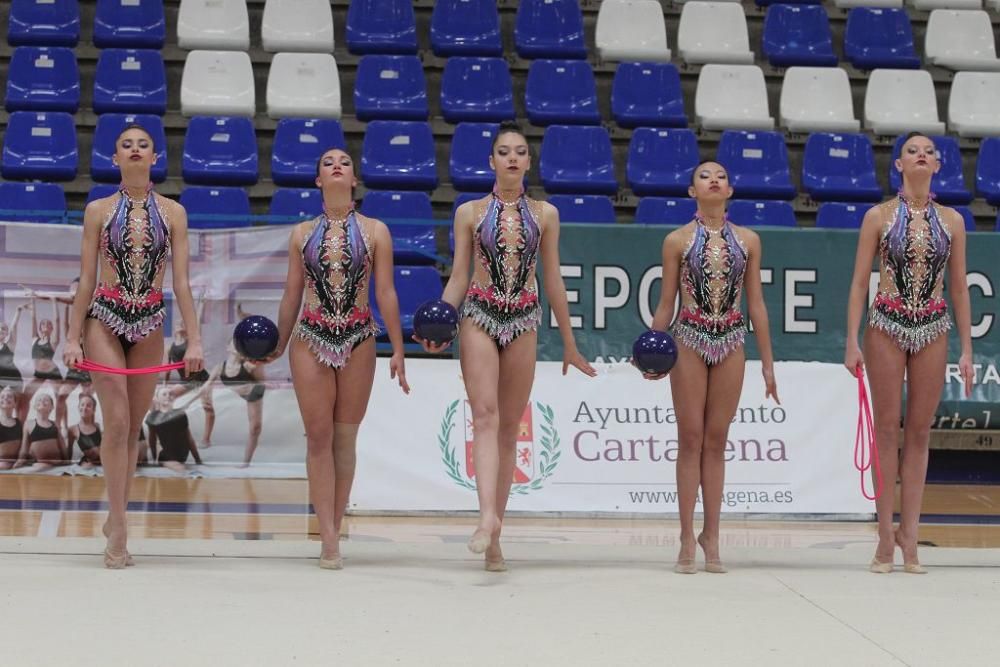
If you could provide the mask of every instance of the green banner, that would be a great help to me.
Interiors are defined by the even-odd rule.
[[[633,339],[649,326],[660,294],[662,240],[673,228],[638,225],[565,225],[560,236],[561,271],[566,285],[577,342],[582,352],[591,359],[614,361],[629,357]],[[776,360],[842,362],[845,343],[847,298],[856,249],[857,231],[802,229],[760,229],[763,251],[761,264],[763,288]],[[949,428],[992,428],[1000,410],[990,419],[970,403],[1000,404],[1000,341],[992,328],[999,309],[994,281],[999,278],[1000,235],[977,233],[968,236],[967,271],[972,307],[972,326],[976,383],[971,401],[963,400],[957,370],[959,343],[955,329],[950,333],[948,375],[939,416],[953,417],[957,411],[962,418],[937,427]],[[540,359],[561,359],[561,341],[548,309],[540,337]],[[750,334],[747,347],[748,358],[757,358],[756,339]]]

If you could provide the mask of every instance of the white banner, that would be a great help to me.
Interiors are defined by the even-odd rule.
[[[523,421],[518,449],[518,467],[510,505],[512,511],[639,513],[677,513],[675,466],[678,448],[676,422],[672,408],[669,381],[646,382],[631,365],[601,365],[598,378],[589,379],[573,371],[562,377],[560,363],[539,363],[530,406]],[[741,404],[730,430],[726,453],[726,479],[723,512],[872,514],[874,505],[861,496],[853,456],[857,408],[855,381],[837,364],[786,362],[775,365],[782,406],[765,399],[759,362],[748,362]],[[360,510],[473,510],[477,507],[471,455],[471,418],[457,361],[411,360],[407,365],[413,393],[404,397],[380,366],[368,414],[359,439],[359,467],[351,507]]]

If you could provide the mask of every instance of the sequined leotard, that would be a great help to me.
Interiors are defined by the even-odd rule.
[[[100,248],[102,260],[101,275],[88,315],[97,319],[116,334],[125,346],[143,339],[162,324],[165,314],[162,289],[156,284],[163,272],[170,247],[169,227],[156,201],[155,194],[150,190],[142,203],[132,199],[122,188],[119,200],[104,223],[100,238]]]
[[[524,332],[536,330],[541,320],[541,314],[535,272],[541,234],[538,222],[540,215],[540,204],[530,200],[522,194],[514,204],[505,204],[494,193],[487,203],[474,233],[475,270],[462,307],[462,316],[470,319],[480,327],[501,347],[506,346]]]
[[[716,364],[744,343],[746,327],[740,307],[741,296],[748,255],[748,251],[727,220],[719,230],[711,230],[697,217],[691,237],[681,261],[680,290],[680,310],[672,330],[678,341],[698,352],[708,365]]]
[[[369,305],[369,287],[373,263],[373,247],[367,232],[352,209],[344,221],[333,222],[325,215],[316,218],[311,231],[302,245],[303,264],[307,283],[306,300],[297,328],[298,336],[309,344],[318,361],[333,368],[341,368],[346,364],[353,348],[379,332]]]
[[[881,205],[883,229],[879,246],[880,272],[878,291],[869,314],[869,326],[886,332],[901,349],[909,353],[915,353],[952,327],[943,295],[944,270],[950,257],[951,241],[950,232],[942,221],[942,214],[939,205],[930,202],[923,216],[917,216],[903,198],[897,198]]]

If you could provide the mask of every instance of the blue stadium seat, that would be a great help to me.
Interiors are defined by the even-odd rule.
[[[756,6],[765,7],[775,4],[804,5],[817,5],[822,4],[822,0],[755,0]]]
[[[512,80],[507,63],[501,58],[452,57],[447,60],[441,79],[441,109],[444,119],[451,124],[465,121],[496,122],[515,118]]]
[[[816,227],[828,229],[860,229],[864,216],[872,204],[833,202],[825,202],[819,205],[816,217]]]
[[[618,184],[615,176],[610,138],[604,127],[590,127],[554,125],[546,128],[543,139],[540,163],[541,180],[548,193],[588,193],[613,195],[617,193]]]
[[[785,67],[797,65],[806,66],[835,66],[838,61],[832,45],[832,35],[826,10],[821,5],[800,5],[774,4],[768,8],[764,23],[763,34],[763,50],[772,66]]]
[[[651,195],[686,195],[691,182],[691,173],[700,160],[697,139],[693,131],[686,129],[659,129],[646,127],[634,129],[629,147],[627,169],[628,183],[635,194],[642,196]]]
[[[182,163],[182,175],[186,183],[234,185],[247,185],[256,183],[258,176],[258,162],[257,143],[252,118],[199,116],[191,118],[185,136]]]
[[[518,4],[515,28],[515,43],[517,54],[523,58],[586,58],[586,52],[582,14],[577,0],[521,0]]]
[[[988,203],[994,206],[1000,205],[1000,137],[990,137],[982,140],[976,166],[976,189],[978,196],[984,197]]]
[[[869,138],[862,134],[813,133],[807,140],[803,156],[802,188],[816,201],[862,201],[871,202],[879,200],[883,193],[876,177],[873,150]]]
[[[409,341],[413,333],[413,317],[418,307],[427,301],[440,298],[442,293],[441,277],[436,268],[432,266],[395,266],[394,271],[394,283],[398,299],[402,331],[404,340]],[[373,313],[381,329],[380,340],[387,340],[384,323],[378,311],[373,280],[369,290],[370,302]]]
[[[763,201],[731,200],[727,209],[727,217],[736,224],[742,226],[798,227],[793,207],[788,201]]]
[[[465,55],[472,56],[501,56],[503,52],[500,28],[500,20],[496,3],[492,0],[438,0],[434,5],[430,29],[432,49],[435,55],[444,57]]]
[[[66,202],[63,190],[59,185],[48,183],[1,182],[0,187],[0,220],[16,222],[59,223],[65,222]]]
[[[585,61],[547,60],[536,60],[530,66],[526,82],[525,105],[529,119],[533,125],[566,124],[598,124],[601,119],[597,101],[595,79],[590,64]]]
[[[163,0],[132,0],[128,2],[121,0],[97,0],[94,21],[93,43],[97,48],[124,48],[159,49],[164,46],[166,34],[166,24]]]
[[[614,224],[616,220],[614,205],[609,197],[602,195],[577,195],[563,194],[550,196],[548,201],[559,211],[560,223],[591,223]]]
[[[316,217],[323,212],[323,205],[322,192],[317,188],[308,189],[290,188],[277,188],[272,196],[269,207],[268,215],[276,218],[270,224],[292,224]]]
[[[362,179],[368,187],[384,189],[411,189],[429,191],[437,186],[437,180],[434,138],[429,124],[425,122],[401,121],[372,121],[367,126],[363,142],[361,173]]]
[[[629,128],[642,126],[657,127],[687,127],[687,121],[679,73],[672,63],[621,63],[617,67],[613,81],[611,104],[613,116],[618,125]]]
[[[495,172],[490,168],[489,160],[492,150],[492,144],[498,125],[489,123],[459,123],[452,138],[449,166],[449,174],[452,185],[457,189],[472,191],[490,191],[495,180]]]
[[[178,202],[186,209],[190,229],[217,229],[247,227],[251,226],[251,211],[249,198],[244,189],[236,187],[189,187],[182,191]]]
[[[9,24],[7,40],[11,46],[32,45],[65,46],[73,47],[78,43],[80,35],[80,19],[79,4],[77,0],[53,0],[46,2],[39,2],[35,0],[13,0],[9,3]]]
[[[737,198],[791,199],[797,194],[791,179],[787,150],[781,133],[768,131],[727,131],[723,132],[718,148],[717,159],[727,170]]]
[[[698,205],[694,199],[686,198],[643,197],[637,207],[634,221],[638,224],[662,224],[676,226],[684,225],[693,219]]]
[[[66,181],[75,179],[79,160],[74,121],[72,114],[62,112],[39,113],[24,111],[10,113],[4,138],[2,161],[2,177],[8,179]]]
[[[883,8],[855,7],[849,11],[844,36],[844,56],[855,68],[869,70],[880,68],[915,69],[920,67],[920,59],[916,52],[911,24],[906,8]]]
[[[357,70],[354,89],[355,114],[359,120],[426,120],[429,112],[424,71],[418,56],[402,55],[366,55],[361,57]]]
[[[349,5],[346,29],[346,38],[349,51],[356,54],[382,53],[387,54],[415,54],[417,50],[417,42],[415,18],[412,2],[408,0],[353,0]]]
[[[388,224],[393,240],[393,254],[395,263],[408,265],[433,264],[436,259],[436,226],[429,224],[409,224],[393,220],[433,220],[434,216],[430,197],[425,192],[397,192],[368,190],[365,195],[360,208],[361,213],[367,216],[379,219]]]
[[[164,115],[167,105],[167,86],[165,65],[160,51],[145,49],[110,49],[101,50],[95,73],[93,102],[94,112],[101,113],[115,112],[122,113],[144,113]]]
[[[86,202],[88,204],[92,201],[113,195],[119,191],[119,185],[107,184],[95,184],[90,188]]]
[[[271,174],[275,184],[285,186],[314,186],[317,169],[317,163],[323,153],[332,148],[346,148],[346,141],[339,121],[328,119],[299,119],[285,118],[278,121],[275,132],[271,156]]]
[[[974,214],[968,206],[954,206],[953,208],[962,216],[965,224],[965,230],[970,232],[977,231]]]
[[[9,111],[25,110],[77,112],[80,101],[80,77],[75,55],[72,49],[65,47],[43,47],[23,46],[14,49],[9,65],[5,107]]]
[[[159,116],[151,115],[102,114],[98,119],[92,143],[91,164],[91,176],[95,181],[112,182],[119,182],[121,178],[120,170],[112,162],[112,157],[115,151],[116,140],[127,125],[134,123],[141,125],[152,135],[157,160],[150,171],[153,182],[163,182],[167,176],[167,142],[162,120]]]
[[[972,201],[973,196],[966,186],[963,174],[961,153],[957,139],[949,136],[933,136],[932,139],[938,152],[941,166],[939,172],[932,177],[931,190],[935,195],[937,201],[944,204],[967,204]],[[898,191],[902,184],[901,176],[892,163],[894,159],[889,165],[889,182],[891,190]],[[893,158],[898,156],[906,135],[897,138],[892,153]]]

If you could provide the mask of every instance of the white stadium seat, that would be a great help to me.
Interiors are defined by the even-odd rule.
[[[187,55],[181,80],[181,112],[185,116],[203,115],[254,116],[256,110],[255,101],[255,86],[252,65],[248,53],[239,51],[211,51],[195,50]]]
[[[835,6],[839,8],[867,7],[876,8],[898,8],[903,7],[903,0],[834,0]]]
[[[702,127],[713,130],[732,129],[770,129],[774,127],[774,119],[770,117],[764,76],[760,67],[753,65],[730,65],[710,64],[704,66],[699,74],[695,100],[695,114]]]
[[[695,64],[704,63],[718,63],[749,64],[753,62],[754,55],[749,46],[749,36],[745,13],[742,4],[723,2],[705,2],[696,1],[683,4],[678,33],[678,51],[684,61]]]
[[[668,62],[671,57],[671,51],[668,47],[665,21],[662,8],[658,0],[605,0],[601,3],[596,26],[596,45],[601,59],[605,61]]]
[[[861,125],[855,115],[849,79],[845,70],[835,67],[790,67],[786,71],[781,90],[779,115],[781,124],[794,132],[857,132]]]
[[[266,97],[268,115],[273,118],[294,117],[325,118],[341,118],[342,104],[338,68],[334,58],[331,54],[309,53],[278,53],[273,58],[268,77]]]
[[[949,10],[939,9],[931,12],[927,25],[925,40],[925,56],[928,63],[955,70],[982,71],[1000,71],[1000,61],[997,57],[993,27],[988,12],[981,10]]]
[[[262,21],[262,40],[264,50],[270,52],[291,52],[334,53],[334,27],[331,6],[329,0],[267,0],[264,9]]]
[[[975,137],[1000,136],[1000,72],[957,72],[952,82],[948,111],[948,122],[951,130],[963,137]]]
[[[932,134],[943,134],[946,126],[940,121],[933,82],[929,71],[919,70],[875,69],[869,75],[864,106],[865,124],[877,134],[900,134],[910,131],[917,131]]]
[[[931,11],[935,9],[978,9],[982,8],[982,0],[909,0],[909,4],[918,10],[927,11]]]
[[[177,32],[178,44],[182,49],[235,50],[248,50],[250,45],[249,18],[246,2],[242,0],[181,0],[177,18]]]

